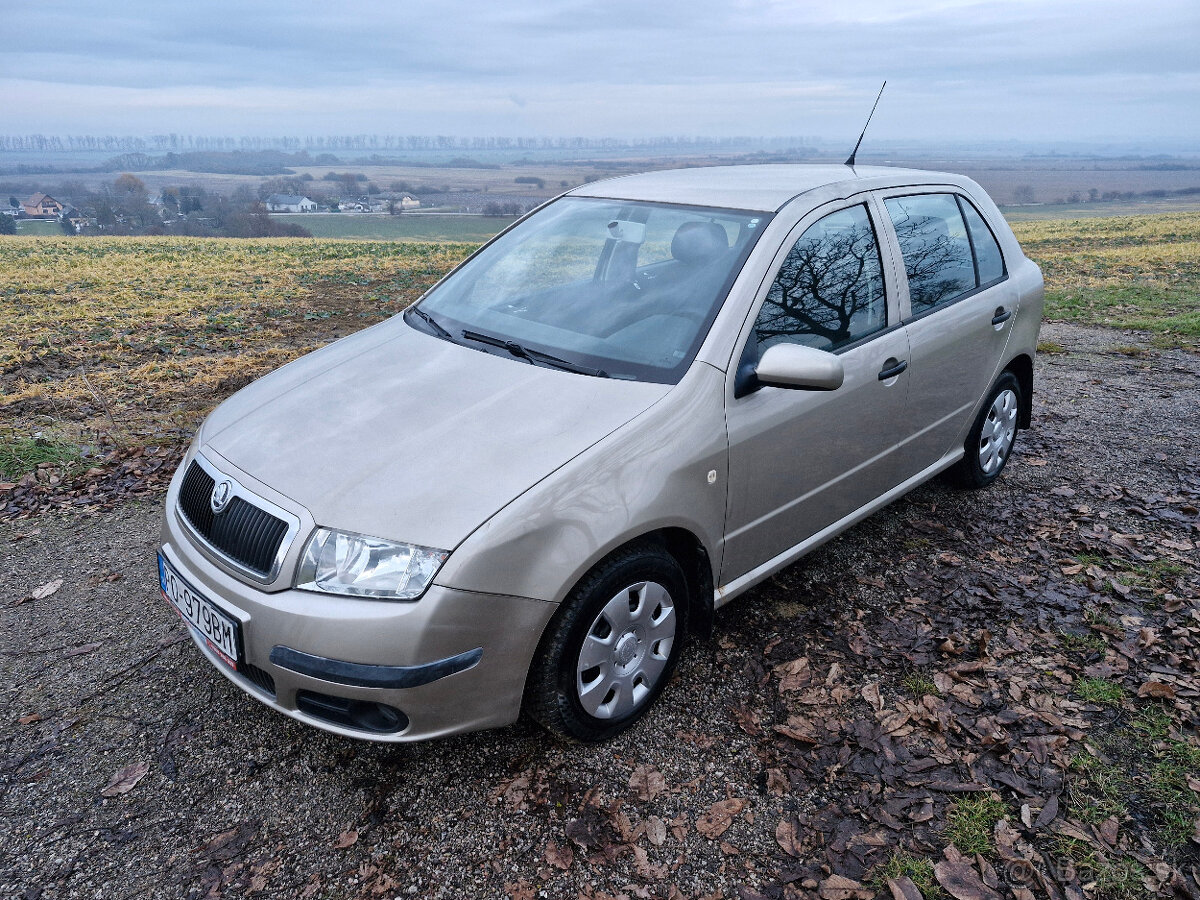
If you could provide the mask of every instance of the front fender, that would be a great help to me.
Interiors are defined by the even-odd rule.
[[[727,494],[727,441],[723,401],[724,372],[700,362],[662,400],[542,480],[495,514],[457,548],[440,571],[436,583],[461,590],[489,592],[560,602],[594,564],[618,547],[642,535],[664,528],[685,529],[705,546],[714,575],[719,571]]]

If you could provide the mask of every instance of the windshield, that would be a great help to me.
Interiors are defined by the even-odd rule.
[[[418,314],[405,316],[412,326],[483,351],[520,357],[524,363],[547,364],[590,374],[675,384],[691,362],[769,214],[624,201],[566,197],[541,210],[479,252],[421,301]]]

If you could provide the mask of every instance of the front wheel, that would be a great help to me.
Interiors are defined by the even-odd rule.
[[[966,440],[964,457],[953,470],[956,483],[965,488],[980,488],[989,485],[997,479],[1007,463],[1015,441],[1021,404],[1021,386],[1012,372],[1005,372],[996,382]]]
[[[645,712],[662,691],[675,668],[686,631],[688,597],[686,579],[676,560],[660,546],[647,542],[628,546],[602,561],[585,576],[566,599],[544,634],[532,665],[526,688],[525,708],[534,719],[559,737],[584,741],[602,741],[628,728]]]

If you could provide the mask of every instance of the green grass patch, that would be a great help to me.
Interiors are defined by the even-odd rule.
[[[1085,623],[1094,628],[1115,628],[1119,625],[1118,621],[1112,618],[1096,608],[1086,608],[1083,615]]]
[[[1128,777],[1122,768],[1090,754],[1077,754],[1072,760],[1069,768],[1068,799],[1072,816],[1089,824],[1102,822],[1111,817],[1122,818],[1128,813],[1125,801],[1131,788]]]
[[[1094,736],[1097,754],[1079,754],[1072,761],[1068,772],[1067,799],[1071,817],[1087,823],[1099,823],[1110,817],[1122,819],[1132,811],[1145,816],[1151,836],[1163,850],[1177,850],[1189,844],[1200,808],[1196,795],[1189,786],[1188,777],[1200,777],[1200,747],[1171,736],[1173,723],[1171,716],[1161,705],[1153,704],[1139,709],[1121,727]]]
[[[1123,856],[1109,859],[1101,855],[1093,844],[1076,839],[1059,836],[1055,841],[1052,851],[1054,856],[1066,868],[1073,869],[1077,880],[1082,883],[1094,885],[1090,895],[1107,900],[1130,900],[1147,896],[1142,879],[1148,874],[1144,866],[1131,858]]]
[[[20,219],[16,223],[18,235],[46,236],[60,236],[64,235],[60,223],[56,220]]]
[[[1112,352],[1132,358],[1139,358],[1147,355],[1149,351],[1145,347],[1138,345],[1116,345],[1110,348]]]
[[[1060,646],[1066,651],[1073,653],[1087,654],[1103,652],[1107,646],[1107,642],[1102,635],[1094,633],[1081,634],[1060,630],[1058,634]]]
[[[1168,738],[1172,724],[1172,717],[1159,705],[1151,705],[1141,709],[1129,722],[1128,728],[1134,741],[1140,750],[1151,751],[1156,743],[1164,741]]]
[[[1038,353],[1053,355],[1065,354],[1067,352],[1065,347],[1058,342],[1047,340],[1043,340],[1038,343],[1036,348]]]
[[[887,896],[887,880],[908,877],[926,900],[934,900],[947,896],[936,880],[933,863],[930,859],[916,855],[902,849],[897,849],[887,861],[874,869],[868,884],[876,890],[880,896]]]
[[[914,671],[904,677],[902,683],[906,690],[916,698],[938,693],[936,685],[930,676],[924,672]]]
[[[81,460],[81,452],[79,446],[66,441],[41,437],[9,437],[0,438],[0,473],[5,479],[14,480],[37,469],[40,464],[49,463],[66,468],[78,465]]]
[[[985,794],[965,797],[953,803],[947,813],[947,823],[942,833],[961,853],[989,855],[994,851],[993,837],[996,824],[1007,816],[1008,810],[1006,804],[998,798]]]
[[[1075,682],[1074,689],[1076,694],[1086,702],[1108,705],[1119,705],[1125,696],[1124,688],[1120,684],[1104,678],[1081,678]]]

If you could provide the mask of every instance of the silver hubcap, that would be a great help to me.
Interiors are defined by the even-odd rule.
[[[997,471],[1004,461],[1012,447],[1015,437],[1018,411],[1016,393],[1006,388],[995,398],[989,410],[980,435],[979,459],[980,467],[984,474],[989,475]]]
[[[580,651],[577,667],[576,689],[584,710],[594,718],[608,719],[624,716],[643,703],[663,674],[675,639],[676,619],[672,598],[664,586],[653,582],[641,582],[622,590],[605,605],[589,628]]]

